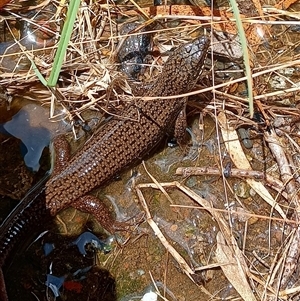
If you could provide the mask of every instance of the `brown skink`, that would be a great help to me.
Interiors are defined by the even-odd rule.
[[[92,213],[101,221],[101,212],[93,209],[97,201],[86,196],[89,192],[117,174],[138,159],[140,159],[162,140],[165,134],[172,130],[179,114],[184,109],[186,102],[186,98],[176,98],[172,99],[157,99],[146,101],[142,99],[137,99],[127,108],[119,119],[112,119],[103,129],[99,130],[73,158],[62,167],[62,171],[55,173],[46,184],[46,206],[53,215],[65,207],[72,206]],[[152,89],[144,96],[157,97],[176,95],[191,91],[195,85],[201,72],[209,45],[209,38],[201,37],[176,49],[166,62],[163,71],[153,85]],[[91,207],[87,204],[91,201]]]
[[[108,180],[133,163],[139,160],[162,140],[165,134],[173,130],[178,116],[185,107],[186,98],[157,99],[145,101],[141,98],[134,101],[123,113],[119,118],[113,118],[88,141],[82,149],[69,161],[67,147],[62,140],[56,140],[56,148],[62,149],[58,158],[65,158],[57,161],[52,175],[45,185],[25,197],[21,210],[17,209],[1,228],[0,239],[0,266],[4,266],[10,250],[16,245],[22,231],[27,228],[23,225],[35,223],[35,219],[48,212],[54,215],[64,208],[71,206],[92,213],[108,231],[114,232],[114,222],[110,217],[109,212],[100,201],[88,193]],[[191,91],[195,86],[203,67],[210,41],[208,37],[201,37],[176,49],[166,62],[163,71],[148,91],[144,96],[155,97],[174,96]],[[0,277],[0,295],[5,296],[3,277]],[[46,201],[46,207],[41,199],[44,197]],[[30,214],[36,217],[30,220]]]

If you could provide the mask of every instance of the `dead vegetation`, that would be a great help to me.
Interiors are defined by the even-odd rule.
[[[37,78],[32,61],[46,79],[50,73],[61,26],[65,17],[66,7],[57,2],[44,1],[36,6],[27,8],[35,12],[33,16],[27,14],[26,10],[18,13],[15,4],[9,4],[3,11],[1,22],[14,42],[1,57],[2,63],[0,82],[5,97],[11,102],[15,96],[38,100],[49,105],[51,117],[58,113],[57,108],[63,107],[68,114],[69,121],[79,118],[86,109],[114,113],[124,102],[131,101],[130,89],[124,77],[118,70],[115,60],[117,43],[126,37],[118,35],[118,25],[124,21],[141,20],[141,27],[157,22],[160,26],[153,29],[155,50],[161,53],[181,43],[206,30],[213,37],[210,58],[213,63],[207,66],[201,87],[185,96],[195,95],[191,104],[195,113],[203,109],[201,114],[209,116],[215,121],[216,154],[211,166],[201,166],[201,160],[193,162],[193,166],[177,169],[177,174],[183,177],[217,175],[221,178],[224,204],[210,200],[211,196],[203,198],[183,182],[158,183],[152,176],[153,183],[137,185],[137,192],[149,224],[157,237],[190,279],[205,290],[198,278],[199,271],[220,268],[243,300],[298,300],[300,287],[298,279],[299,270],[298,263],[300,254],[299,199],[299,100],[299,13],[289,2],[262,7],[255,2],[256,16],[241,15],[248,43],[250,58],[249,64],[252,70],[255,118],[250,118],[242,63],[236,63],[242,54],[239,46],[235,52],[232,45],[236,43],[237,35],[232,14],[225,8],[214,9],[214,16],[210,16],[210,9],[185,6],[173,6],[172,11],[165,8],[142,8],[134,2],[120,5],[108,2],[97,2],[91,5],[82,2],[57,87],[53,88],[42,87]],[[208,265],[196,268],[180,255],[152,218],[152,214],[142,193],[144,187],[161,190],[169,199],[165,187],[174,187],[188,196],[196,206],[205,209],[218,226],[215,243]],[[30,50],[24,41],[30,37],[16,32],[14,26],[21,23],[27,25],[33,34],[46,31],[49,43]],[[251,187],[251,194],[246,198],[238,196],[230,180],[233,176],[241,179]],[[250,140],[259,136],[260,145],[253,147],[265,153],[259,165],[253,158],[252,146],[242,145],[240,140]],[[251,217],[265,222],[264,228],[254,222],[251,227],[258,237],[264,232],[265,244],[261,250],[255,243],[255,235],[246,233]],[[228,51],[220,50],[221,54],[232,62],[233,70],[220,67],[215,52],[221,42]],[[145,77],[152,77],[163,64],[161,55],[155,55],[153,63],[149,65]],[[235,238],[236,224],[245,225],[241,246]],[[256,210],[250,202],[265,202],[269,212]],[[35,18],[40,12],[49,17],[41,28]],[[242,127],[251,135],[242,139],[236,131]],[[213,291],[206,291],[211,300],[220,299]],[[197,100],[197,95],[203,93],[205,108]],[[180,208],[180,202],[173,199],[173,206]],[[230,207],[231,201],[238,205]],[[224,38],[220,31],[227,33]]]

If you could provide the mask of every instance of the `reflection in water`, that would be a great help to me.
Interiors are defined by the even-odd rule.
[[[8,292],[10,299],[15,301],[22,300],[30,301],[39,300],[71,300],[77,301],[94,300],[99,300],[116,301],[116,294],[115,281],[108,270],[95,266],[96,252],[92,241],[85,245],[85,249],[86,255],[82,255],[73,243],[75,237],[67,237],[53,233],[49,231],[38,239],[33,241],[25,251],[20,252],[6,273],[6,280]],[[44,252],[44,244],[51,244],[56,247],[46,256]]]
[[[31,65],[29,58],[33,56],[33,50],[34,52],[34,56],[48,54],[51,46],[54,46],[57,38],[56,33],[57,29],[57,25],[54,19],[54,14],[57,8],[53,5],[49,4],[39,11],[31,10],[22,18],[15,21],[6,23],[7,27],[4,31],[14,32],[13,41],[11,37],[7,36],[1,37],[5,42],[0,42],[0,67],[2,72],[16,72],[26,70],[28,70]]]
[[[63,126],[61,122],[51,122],[49,119],[49,109],[40,106],[36,104],[27,104],[9,121],[3,124],[3,129],[11,135],[21,140],[26,150],[24,152],[24,159],[26,166],[30,168],[34,171],[38,170],[40,166],[39,162],[44,148],[48,146],[52,138],[66,131],[68,129]],[[1,130],[1,124],[0,126],[0,132]]]
[[[86,245],[88,244],[92,244],[94,248],[95,248],[104,252],[104,253],[108,253],[111,251],[111,247],[110,243],[114,240],[113,236],[105,240],[100,240],[97,236],[92,233],[87,231],[87,232],[82,233],[75,241],[73,241],[71,245],[75,245],[77,246],[80,253],[85,256],[87,255],[86,249]]]

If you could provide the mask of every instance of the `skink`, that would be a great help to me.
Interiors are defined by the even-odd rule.
[[[154,97],[154,100],[137,99],[125,109],[120,118],[113,118],[88,141],[82,149],[69,160],[68,150],[64,140],[56,139],[56,147],[61,149],[53,173],[46,183],[29,193],[1,227],[0,242],[0,262],[1,268],[5,265],[11,251],[18,245],[19,239],[29,226],[34,225],[38,219],[49,214],[54,215],[64,208],[71,206],[92,213],[108,231],[114,232],[114,222],[110,217],[109,212],[97,198],[88,194],[95,188],[100,186],[108,180],[136,161],[141,159],[162,140],[165,134],[173,130],[177,118],[186,105],[186,99],[176,96],[191,91],[199,79],[210,43],[209,37],[200,37],[189,43],[183,45],[176,49],[166,62],[162,72],[152,86],[143,96]],[[0,279],[0,300],[7,300],[3,275]],[[171,99],[163,99],[163,96],[175,96]]]

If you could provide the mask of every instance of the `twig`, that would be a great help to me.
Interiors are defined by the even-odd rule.
[[[254,170],[247,170],[231,168],[230,172],[229,177],[250,178],[257,180],[265,180],[268,185],[277,191],[282,193],[282,194],[287,200],[288,198],[287,194],[283,192],[284,188],[284,184],[278,179],[272,176],[260,171]],[[224,171],[220,171],[218,168],[210,167],[179,167],[176,171],[176,175],[181,175],[185,177],[203,175],[217,175],[221,176]]]

